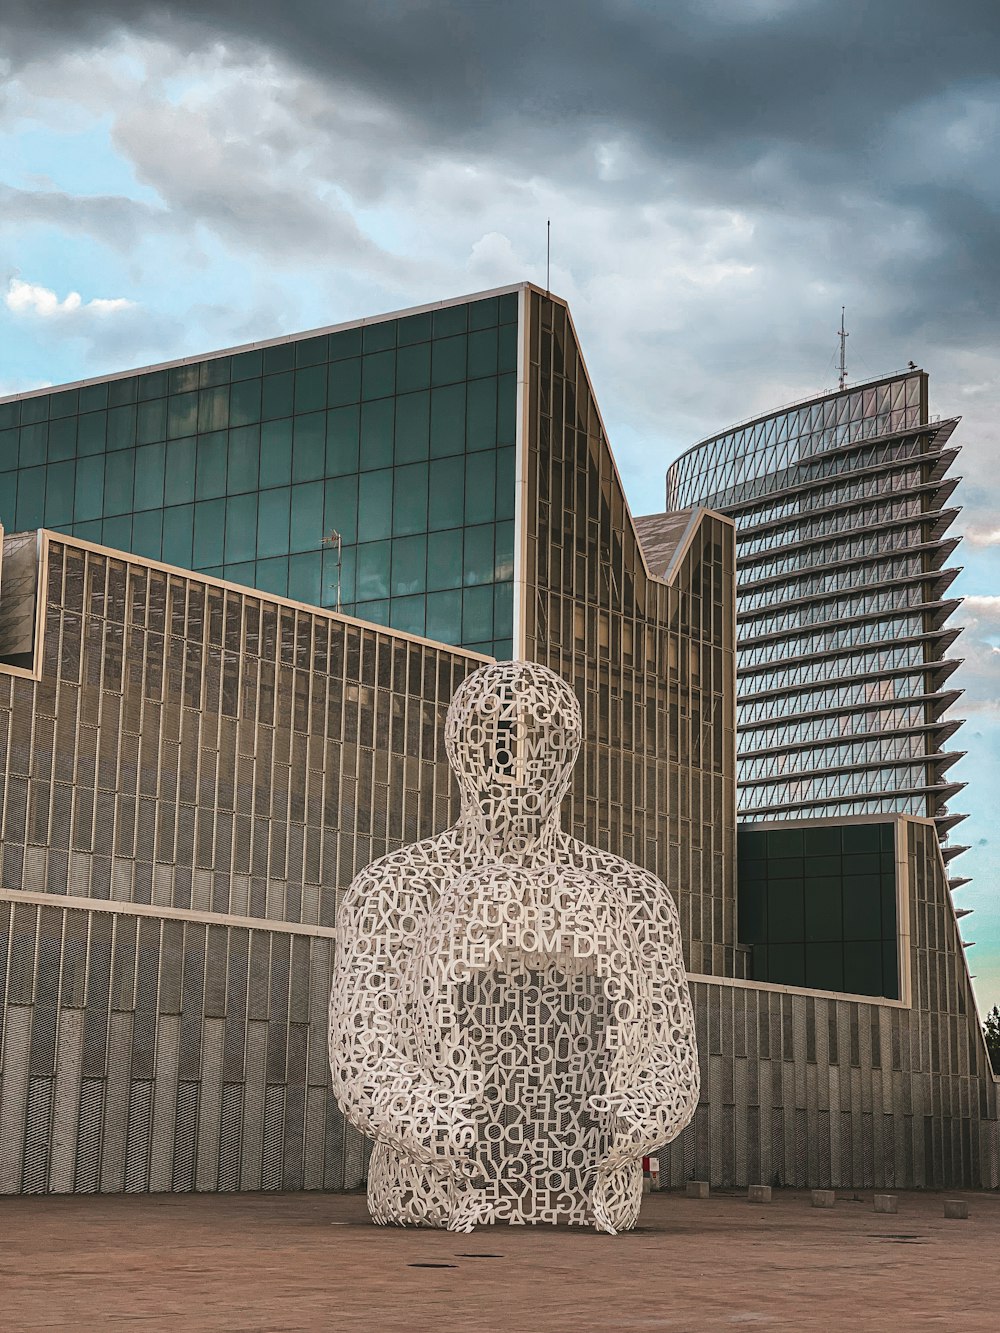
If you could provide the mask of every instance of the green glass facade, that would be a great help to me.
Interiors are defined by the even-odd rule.
[[[9,531],[44,527],[312,604],[335,607],[339,582],[341,610],[366,620],[501,657],[510,657],[513,630],[514,466],[518,297],[512,292],[421,312],[0,403],[0,520]],[[323,540],[333,530],[343,538],[340,565],[334,547]]]
[[[753,980],[899,999],[897,893],[893,822],[762,830],[746,826],[738,831],[739,940],[751,949],[751,973]]]

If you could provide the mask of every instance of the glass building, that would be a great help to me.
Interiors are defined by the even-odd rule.
[[[72,385],[0,400],[0,522],[11,532],[43,527],[308,603],[341,609],[365,620],[498,656],[511,656],[518,294],[507,291]]]
[[[737,523],[738,701],[739,813],[743,820],[833,817],[899,812],[932,817],[942,838],[963,818],[948,803],[963,784],[949,781],[948,770],[961,755],[949,743],[960,722],[945,715],[960,692],[947,686],[958,661],[949,651],[960,630],[947,623],[958,602],[946,593],[958,570],[947,563],[959,540],[947,532],[959,511],[949,503],[958,480],[947,475],[957,451],[950,443],[956,420],[929,420],[926,373],[913,370],[801,403],[715,435],[684,453],[667,472],[667,510],[704,503],[732,516]],[[639,519],[640,531],[655,532],[664,515]]]

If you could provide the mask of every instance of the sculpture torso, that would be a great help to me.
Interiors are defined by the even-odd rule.
[[[478,1221],[594,1223],[611,1232],[634,1224],[641,1193],[641,1156],[678,1133],[693,1112],[699,1086],[692,1017],[680,951],[676,908],[662,883],[628,862],[566,837],[552,818],[523,821],[500,832],[467,809],[454,829],[374,862],[351,886],[339,920],[338,968],[331,1000],[331,1055],[335,1089],[348,1116],[377,1139],[369,1173],[369,1202],[375,1221],[469,1228]],[[507,734],[500,772],[506,782],[514,743]],[[483,671],[544,673],[546,669],[512,664]]]

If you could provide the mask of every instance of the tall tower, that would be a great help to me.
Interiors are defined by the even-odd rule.
[[[732,516],[737,524],[739,813],[742,820],[845,816],[897,811],[933,817],[942,840],[964,816],[951,810],[950,801],[964,784],[949,780],[949,769],[962,754],[949,745],[960,723],[946,714],[961,692],[948,684],[960,660],[949,653],[960,630],[947,623],[959,601],[946,594],[959,569],[948,562],[960,539],[947,533],[960,510],[949,503],[958,479],[947,475],[958,452],[950,440],[958,419],[929,421],[926,373],[912,370],[796,404],[713,436],[684,453],[667,471],[667,511],[702,504]],[[655,525],[664,516],[650,516],[639,525]],[[946,844],[946,858],[965,849]]]

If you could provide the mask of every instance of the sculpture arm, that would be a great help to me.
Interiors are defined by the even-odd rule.
[[[377,878],[377,867],[370,867],[352,883],[338,918],[338,942],[330,1001],[329,1048],[333,1090],[346,1118],[363,1132],[416,1161],[461,1171],[475,1137],[465,1102],[453,1096],[447,1083],[438,1082],[402,1049],[398,1036],[400,1009],[406,1004],[401,966],[410,946],[391,896]]]
[[[646,1012],[629,1042],[622,1041],[604,1096],[595,1099],[595,1109],[608,1111],[614,1118],[613,1142],[604,1165],[611,1167],[639,1159],[674,1139],[691,1121],[699,1100],[700,1078],[693,1011],[683,960],[679,916],[671,895],[656,878],[636,871],[632,894],[633,918],[642,964]]]

